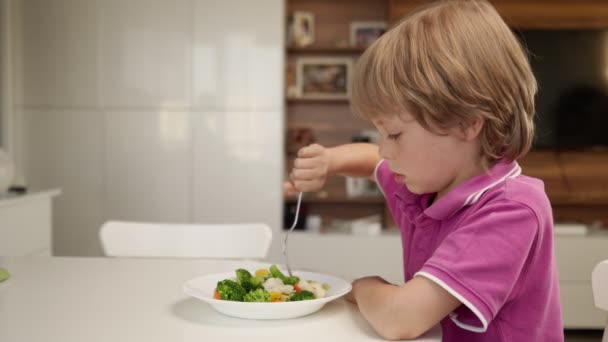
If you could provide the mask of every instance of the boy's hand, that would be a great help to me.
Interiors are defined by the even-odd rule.
[[[379,284],[391,284],[382,278],[378,276],[369,276],[367,277],[359,278],[352,282],[352,289],[349,293],[345,295],[344,299],[354,304],[358,304],[355,296],[356,291],[362,286],[375,286]]]
[[[291,182],[285,182],[283,188],[288,195],[299,191],[310,192],[321,190],[325,184],[328,173],[330,161],[330,154],[328,149],[318,144],[313,144],[298,150],[297,157],[294,162],[294,167],[290,175]]]

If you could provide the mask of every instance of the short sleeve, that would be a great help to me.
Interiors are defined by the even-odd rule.
[[[502,199],[485,205],[470,215],[441,242],[433,254],[415,276],[424,276],[441,286],[464,304],[450,314],[451,319],[461,328],[476,332],[485,332],[489,324],[507,300],[518,282],[538,234],[539,225],[535,214],[529,207],[518,202]]]

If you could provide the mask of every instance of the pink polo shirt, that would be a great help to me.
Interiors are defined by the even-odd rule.
[[[433,194],[416,195],[408,191],[405,185],[396,182],[387,162],[383,160],[376,167],[375,176],[401,233],[403,252],[405,281],[420,276],[429,278],[464,303],[441,321],[444,341],[505,341],[548,342],[564,340],[558,281],[553,246],[553,221],[550,203],[545,193],[542,181],[521,175],[521,169],[516,162],[499,162],[487,173],[474,177],[459,185],[429,207]]]

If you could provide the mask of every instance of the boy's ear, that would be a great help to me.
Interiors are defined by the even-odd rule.
[[[471,141],[477,138],[479,135],[484,124],[484,119],[480,118],[476,118],[472,123],[468,125],[463,124],[462,123],[460,128],[461,138],[466,141]]]

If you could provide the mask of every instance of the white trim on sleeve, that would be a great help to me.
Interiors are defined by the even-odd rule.
[[[477,308],[460,294],[450,287],[444,282],[440,279],[426,272],[418,272],[413,275],[415,276],[420,275],[436,283],[440,286],[445,290],[455,297],[468,308],[473,312],[482,323],[483,327],[479,327],[466,324],[458,321],[457,316],[458,316],[455,312],[450,313],[450,317],[455,324],[461,328],[473,332],[482,333],[487,331],[488,324],[485,318]]]
[[[378,187],[384,196],[384,191],[379,181],[377,176],[378,170],[380,166],[384,160],[385,159],[381,159],[377,164],[374,169],[373,176],[374,174],[374,178]]]

